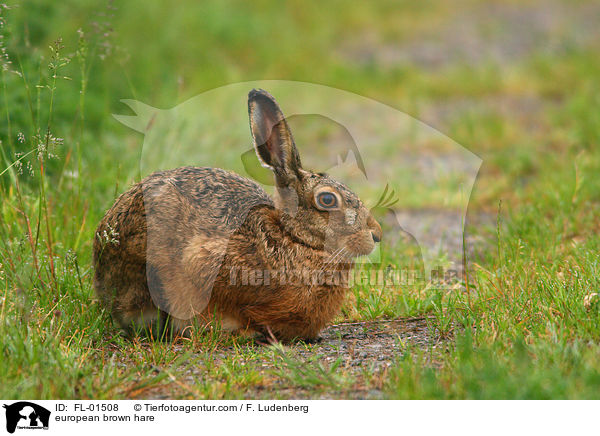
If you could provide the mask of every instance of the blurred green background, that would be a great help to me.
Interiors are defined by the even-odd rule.
[[[175,6],[159,2],[31,1],[8,3],[9,10],[4,10],[3,44],[12,63],[4,73],[6,102],[12,123],[12,138],[7,138],[7,123],[0,124],[2,139],[16,141],[18,132],[39,128],[48,113],[48,91],[35,85],[48,85],[49,46],[62,37],[63,55],[72,59],[61,71],[56,86],[53,126],[69,147],[75,140],[75,121],[80,115],[81,78],[86,80],[84,108],[86,144],[81,151],[100,172],[83,164],[86,175],[105,174],[117,152],[122,170],[114,178],[131,181],[141,140],[111,118],[110,113],[127,113],[127,108],[118,101],[129,97],[159,108],[170,108],[206,90],[240,81],[263,79],[299,80],[331,86],[373,98],[424,121],[480,156],[485,162],[475,201],[494,210],[498,200],[526,188],[534,173],[564,164],[565,153],[587,148],[598,139],[598,36],[596,28],[598,9],[595,2],[461,2],[388,2],[356,3],[332,2],[325,6],[317,2],[183,2]],[[25,87],[16,73],[22,69],[27,79],[38,126],[32,126]],[[77,57],[80,31],[87,47],[85,62]],[[493,186],[487,184],[485,176],[493,177]]]

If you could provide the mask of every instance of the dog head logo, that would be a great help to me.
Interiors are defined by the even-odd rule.
[[[130,99],[122,101],[134,111],[136,115],[115,115],[115,119],[145,135],[139,166],[143,177],[158,170],[188,166],[223,168],[254,180],[263,186],[267,192],[274,191],[273,173],[255,152],[248,126],[247,97],[250,89],[265,89],[277,99],[293,132],[303,166],[317,173],[326,172],[356,193],[384,227],[382,244],[365,261],[378,264],[383,261],[382,247],[397,243],[408,234],[420,249],[424,276],[427,281],[440,268],[461,270],[463,260],[463,242],[462,235],[469,198],[481,163],[481,159],[438,131],[396,109],[365,97],[337,89],[308,83],[284,81],[254,81],[234,84],[208,91],[168,110],[161,110]],[[202,246],[211,252],[213,265],[207,265],[201,278],[205,288],[202,306],[207,302],[226,247],[227,233],[219,229],[207,229],[207,234],[221,236],[222,244],[215,244],[215,238]],[[151,197],[159,194],[149,186],[144,192],[148,225],[147,249],[163,253],[168,247],[161,247],[166,223],[154,224],[158,214]],[[148,269],[148,282],[155,304],[177,318],[188,319],[190,313],[173,313],[162,302],[160,272]],[[228,210],[235,212],[235,222],[226,224],[230,227],[243,222],[247,214],[262,199],[256,198],[244,205],[231,204]],[[308,124],[298,129],[294,121],[309,118]],[[327,122],[319,124],[312,121],[316,117]],[[168,213],[159,210],[160,216],[174,216]]]
[[[43,407],[34,403],[22,401],[23,402],[17,402],[10,405],[4,405],[6,417],[6,428],[9,433],[14,433],[16,429],[48,429],[50,416],[51,412]]]

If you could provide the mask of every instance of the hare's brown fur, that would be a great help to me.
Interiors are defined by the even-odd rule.
[[[347,290],[346,275],[352,265],[351,257],[343,256],[334,262],[337,253],[346,250],[352,255],[368,253],[381,234],[381,229],[356,196],[344,186],[326,176],[303,170],[288,127],[272,97],[262,91],[254,91],[249,100],[252,132],[259,157],[275,173],[277,188],[274,200],[257,184],[234,173],[219,169],[186,167],[152,174],[119,197],[100,223],[94,243],[95,287],[101,300],[124,329],[139,321],[162,330],[170,325],[180,332],[194,320],[207,323],[217,317],[228,329],[253,331],[274,336],[282,341],[297,338],[314,339],[322,328],[338,313]],[[320,189],[331,190],[343,205],[331,212],[314,207],[315,192]],[[334,280],[312,284],[308,277],[270,277],[272,272],[314,273],[322,270],[326,265]],[[258,273],[259,284],[244,279],[244,272]],[[328,239],[339,245],[332,248]]]

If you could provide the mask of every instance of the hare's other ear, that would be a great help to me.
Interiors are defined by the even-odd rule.
[[[287,186],[295,179],[300,179],[301,161],[290,130],[281,110],[273,97],[265,91],[253,89],[248,96],[248,107],[251,132],[256,153],[262,165],[272,170],[275,174],[278,186]]]

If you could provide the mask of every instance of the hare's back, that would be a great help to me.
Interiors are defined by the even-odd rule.
[[[194,225],[204,227],[203,231],[231,232],[239,227],[253,208],[260,205],[273,205],[272,200],[260,185],[233,172],[218,168],[202,167],[183,167],[156,173],[149,176],[141,182],[146,212],[147,216],[154,213],[166,219],[178,217]]]

